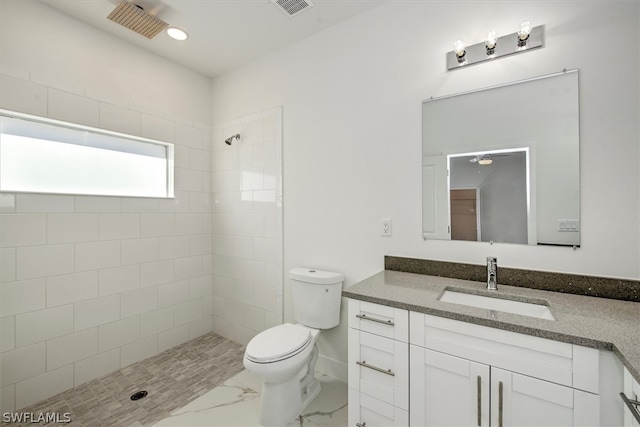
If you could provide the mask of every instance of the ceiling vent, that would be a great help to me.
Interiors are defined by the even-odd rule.
[[[275,4],[284,12],[287,16],[292,17],[308,9],[314,5],[310,0],[270,0]]]
[[[141,7],[129,2],[123,1],[117,5],[115,9],[108,15],[108,19],[129,29],[149,39],[154,37],[169,25],[168,23],[147,12]]]

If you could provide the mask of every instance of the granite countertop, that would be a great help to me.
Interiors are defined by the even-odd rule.
[[[486,283],[395,271],[385,270],[342,291],[344,297],[376,303],[525,334],[614,352],[636,380],[640,382],[640,303],[586,296],[533,289],[498,284],[498,291],[486,291]],[[464,292],[531,302],[541,300],[545,301],[556,320],[541,319],[440,301],[438,299],[447,288],[462,288]]]

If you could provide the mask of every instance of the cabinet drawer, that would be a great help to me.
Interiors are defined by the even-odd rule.
[[[349,327],[401,341],[408,342],[408,329],[409,315],[407,310],[400,309],[373,303],[358,300],[348,299]]]
[[[351,427],[375,427],[408,426],[409,422],[408,411],[399,408],[350,388],[349,393],[348,425]]]
[[[409,375],[408,370],[408,344],[354,329],[349,328],[348,382],[350,387],[363,394],[404,410],[408,410]]]
[[[412,312],[410,317],[411,331],[410,342],[416,345],[520,373],[593,393],[599,393],[598,376],[593,374],[599,372],[599,354],[598,350],[537,337],[419,313]]]

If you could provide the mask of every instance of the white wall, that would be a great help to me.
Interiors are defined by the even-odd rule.
[[[481,264],[487,255],[497,256],[499,265],[514,267],[639,279],[640,275],[639,136],[639,2],[633,1],[583,1],[439,2],[392,1],[213,81],[213,118],[219,122],[276,105],[284,105],[284,271],[297,266],[311,266],[345,273],[347,286],[381,270],[385,254]],[[578,249],[421,240],[421,100],[556,72],[565,68],[580,68],[582,248]],[[481,42],[489,29],[501,34],[512,33],[524,18],[545,26],[545,48],[452,72],[445,72],[445,54],[459,37],[470,43]],[[324,334],[320,349],[326,356],[346,361],[346,329],[344,320],[341,326]],[[379,219],[387,217],[393,219],[393,237],[379,236]],[[285,319],[291,319],[291,309],[285,282]]]
[[[35,1],[1,2],[0,107],[175,143],[175,199],[155,199],[3,193],[0,197],[0,379],[2,412],[20,408],[157,353],[212,330],[212,238],[210,116],[210,80],[81,23]]]

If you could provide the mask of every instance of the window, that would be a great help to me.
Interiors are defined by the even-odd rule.
[[[0,110],[0,191],[117,196],[154,197],[168,198],[173,197],[173,145],[167,143],[29,115]]]

